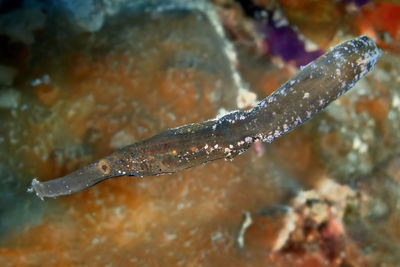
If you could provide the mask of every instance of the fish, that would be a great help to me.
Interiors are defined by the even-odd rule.
[[[257,104],[254,108],[247,110],[235,110],[221,117],[166,130],[152,137],[122,148],[111,154],[62,177],[47,181],[41,182],[34,178],[28,191],[36,194],[40,199],[72,194],[81,191],[109,178],[124,176],[130,176],[141,177],[171,173],[175,173],[204,163],[222,158],[231,159],[245,152],[254,142],[259,141],[270,143],[279,137],[301,125],[323,110],[333,101],[353,87],[357,81],[375,68],[376,64],[382,53],[373,39],[363,35],[338,44],[331,48],[324,54],[304,67],[278,89]]]

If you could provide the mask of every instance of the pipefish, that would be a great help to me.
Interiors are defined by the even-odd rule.
[[[295,75],[269,96],[264,99],[255,107],[249,110],[237,110],[219,118],[166,130],[150,138],[125,147],[95,162],[85,166],[65,176],[44,182],[33,179],[28,191],[33,192],[40,198],[72,194],[92,186],[106,179],[122,176],[146,176],[177,172],[210,161],[222,158],[232,158],[244,152],[257,140],[270,143],[275,139],[292,130],[308,120],[322,110],[334,100],[354,86],[356,82],[374,68],[381,55],[381,51],[373,40],[364,35],[347,41],[333,47],[326,53],[303,68]]]

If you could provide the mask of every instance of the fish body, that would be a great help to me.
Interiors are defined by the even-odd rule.
[[[321,111],[334,100],[354,86],[355,83],[375,67],[377,61],[382,54],[373,40],[364,35],[347,41],[333,47],[326,53],[303,68],[282,86],[260,102],[253,109],[233,111],[220,118],[169,129],[148,139],[133,144],[120,149],[108,156],[60,178],[44,182],[33,179],[30,191],[34,191],[38,197],[53,197],[75,193],[106,179],[121,176],[146,176],[177,172],[210,161],[222,158],[232,158],[246,151],[257,140],[270,143],[275,139],[292,130],[308,120]]]

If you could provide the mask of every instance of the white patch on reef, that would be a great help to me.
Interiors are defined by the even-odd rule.
[[[357,136],[355,139],[354,137],[353,144],[353,149],[357,150],[360,153],[366,153],[368,150],[368,146],[365,142],[361,142],[363,141],[359,138]]]
[[[133,144],[136,140],[133,136],[123,130],[120,130],[111,137],[110,143],[110,147],[116,149],[118,149],[130,144]]]
[[[294,212],[293,208],[288,207],[286,215],[283,224],[283,226],[280,231],[273,245],[272,250],[273,251],[277,251],[279,250],[285,245],[289,238],[290,234],[294,231],[296,227],[296,223],[298,219],[298,215]]]
[[[303,99],[309,98],[309,94],[310,95],[307,91],[305,94],[304,92]]]
[[[392,99],[392,106],[397,109],[400,110],[400,99],[399,95],[395,94]]]
[[[253,222],[249,211],[244,211],[244,220],[241,226],[238,234],[237,241],[239,248],[242,249],[244,248],[245,244],[244,240],[245,240],[244,236],[246,231],[248,227],[252,225]]]
[[[238,94],[236,100],[237,107],[240,109],[252,107],[255,107],[257,104],[257,95],[254,93],[246,89],[240,88],[238,92]]]
[[[19,91],[12,89],[0,89],[0,109],[4,108],[5,109],[17,108],[19,105],[21,101],[21,94]]]
[[[31,82],[31,86],[37,86],[41,84],[49,84],[50,82],[50,76],[48,74],[44,74],[41,78],[37,78],[35,79]],[[1,69],[1,64],[0,66],[0,71]]]
[[[286,26],[290,25],[289,24],[289,22],[286,17],[280,9],[275,9],[273,13],[273,14],[272,18],[275,23],[275,26],[278,28]]]
[[[308,39],[305,39],[304,42],[305,46],[305,50],[309,52],[313,51],[318,50],[318,45]]]

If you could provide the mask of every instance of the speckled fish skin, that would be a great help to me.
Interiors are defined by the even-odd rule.
[[[84,167],[63,177],[45,182],[40,182],[34,179],[30,191],[35,191],[38,197],[53,197],[69,194],[80,191],[108,178],[123,176],[145,176],[176,172],[213,160],[224,158],[230,159],[247,150],[254,141],[259,140],[270,143],[276,138],[295,128],[309,119],[322,110],[331,102],[354,86],[357,81],[374,68],[381,54],[374,41],[366,36],[361,36],[335,46],[319,58],[309,64],[272,94],[263,100],[254,108],[248,111],[234,111],[220,118],[167,130],[146,140],[127,146],[100,160]]]

